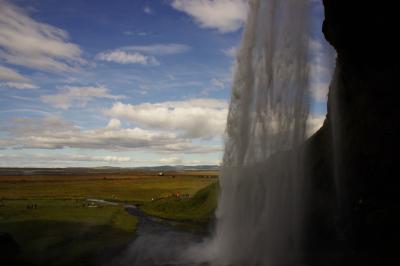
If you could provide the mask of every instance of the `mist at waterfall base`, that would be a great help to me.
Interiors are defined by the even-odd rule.
[[[303,155],[299,146],[305,141],[310,104],[309,82],[310,6],[309,0],[251,0],[248,18],[244,31],[241,47],[238,54],[226,131],[227,137],[224,156],[220,174],[220,197],[216,214],[216,223],[213,235],[205,240],[183,232],[174,232],[149,226],[145,229],[138,229],[138,236],[126,253],[115,265],[214,265],[218,266],[239,265],[297,265],[301,264],[304,219],[303,206],[306,202],[307,188],[304,181]]]

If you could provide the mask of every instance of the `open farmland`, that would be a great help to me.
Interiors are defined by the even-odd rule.
[[[0,199],[80,199],[95,198],[115,201],[139,203],[149,201],[153,198],[166,197],[174,193],[187,194],[192,195],[200,189],[214,182],[218,172],[202,171],[163,172],[163,176],[159,176],[159,172],[154,171],[148,172],[128,170],[124,169],[119,170],[81,169],[4,169],[0,175]]]

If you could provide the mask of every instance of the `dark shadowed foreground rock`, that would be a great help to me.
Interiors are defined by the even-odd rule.
[[[18,260],[18,256],[20,251],[20,247],[18,244],[10,234],[0,232],[0,265],[20,265],[20,263]]]
[[[309,209],[308,247],[312,250],[318,250],[311,259],[317,265],[330,265],[326,258],[331,257],[332,264],[343,265],[400,265],[400,257],[398,250],[400,234],[400,214],[399,171],[400,106],[398,98],[400,70],[399,66],[398,11],[394,2],[333,0],[324,0],[325,16],[323,31],[327,40],[337,51],[336,68],[329,92],[327,117],[323,127],[307,143],[311,195]]]

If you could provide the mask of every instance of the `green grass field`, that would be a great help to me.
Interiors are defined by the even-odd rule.
[[[213,216],[216,205],[219,190],[217,181],[215,182],[197,192],[193,197],[187,198],[180,198],[172,197],[145,203],[141,207],[145,212],[155,216],[182,221],[188,221],[200,223],[208,222]]]
[[[31,265],[90,265],[94,258],[125,245],[134,239],[137,218],[127,213],[123,208],[122,202],[126,202],[139,204],[144,211],[152,215],[183,221],[207,222],[211,216],[216,205],[217,191],[216,178],[210,178],[209,173],[172,174],[165,176],[126,173],[120,174],[109,174],[81,175],[77,174],[49,175],[0,176],[0,232],[9,233],[21,248],[18,258],[24,265],[26,261]],[[88,208],[86,199],[89,198],[108,200],[121,203],[115,206],[96,204]],[[173,193],[189,194],[190,198],[181,199],[170,197]],[[151,201],[155,198],[165,198],[161,200]],[[37,208],[30,208],[33,204]]]
[[[108,248],[123,245],[132,239],[137,222],[137,218],[126,213],[122,206],[94,206],[88,207],[87,203],[79,200],[4,200],[0,209],[0,230],[11,234],[21,248],[20,258],[21,262],[28,262],[37,265],[67,265],[88,264],[91,258]],[[32,205],[36,205],[35,209],[27,208]]]
[[[215,179],[192,177],[194,176],[165,177],[152,176],[148,177],[135,177],[124,179],[100,179],[58,180],[54,176],[54,180],[37,181],[33,180],[13,180],[0,182],[0,198],[7,199],[78,199],[95,198],[116,201],[122,201],[138,203],[150,201],[154,198],[167,196],[173,193],[189,194],[192,195],[200,189],[212,183]]]

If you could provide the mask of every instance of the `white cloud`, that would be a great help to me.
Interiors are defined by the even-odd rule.
[[[124,31],[123,34],[129,36],[142,36],[140,37],[152,35],[155,33],[148,31],[141,31],[135,30],[137,31],[126,30],[128,31]]]
[[[330,77],[332,73],[332,69],[328,64],[324,62],[324,60],[321,54],[321,57],[317,57],[311,62],[310,67],[310,72],[312,76],[315,79],[320,79]]]
[[[37,86],[29,83],[11,82],[7,82],[5,83],[1,83],[0,86],[9,87],[7,88],[22,89],[20,90],[29,89],[35,89],[40,88]]]
[[[222,50],[223,53],[227,56],[232,57],[236,57],[238,51],[238,47],[237,46],[233,46],[233,47],[226,49]]]
[[[132,128],[121,128],[117,121],[113,120],[104,128],[89,129],[83,130],[76,126],[57,117],[45,117],[41,118],[16,118],[5,126],[0,127],[0,130],[7,133],[8,137],[0,138],[0,148],[37,149],[62,149],[66,147],[72,148],[89,149],[97,149],[118,151],[133,150],[141,150],[154,151],[164,153],[200,154],[218,152],[222,152],[222,145],[195,144],[190,141],[171,132],[147,130],[136,127]]]
[[[147,56],[137,52],[132,53],[120,50],[116,50],[112,51],[99,53],[96,57],[96,59],[104,61],[119,63],[124,64],[136,64],[147,65],[152,66],[159,65],[159,63],[155,57],[151,56]]]
[[[196,22],[203,28],[212,28],[224,33],[238,30],[242,26],[246,19],[248,7],[248,0],[172,0],[172,6],[176,9],[182,11],[193,17]]]
[[[13,82],[26,82],[30,80],[16,71],[10,68],[3,66],[0,65],[0,80],[8,81]]]
[[[78,128],[71,123],[65,121],[58,117],[54,116],[45,116],[40,119],[22,118],[21,117],[12,119],[10,122],[0,127],[0,130],[10,132],[14,135],[20,136],[28,134],[39,135],[44,132],[70,131],[76,131]]]
[[[311,94],[313,99],[318,102],[326,102],[327,100],[328,93],[329,89],[329,83],[321,82],[316,81],[311,84]]]
[[[190,48],[190,47],[186,45],[182,44],[176,44],[172,43],[174,44],[156,44],[144,46],[128,46],[121,48],[122,50],[131,51],[142,52],[146,54],[157,55],[171,55],[176,54],[183,53],[191,49]]]
[[[311,95],[314,100],[318,102],[326,102],[329,88],[329,84],[333,71],[334,62],[335,54],[334,50],[323,40],[311,39],[309,45],[311,59],[309,64],[311,77],[310,84],[310,89]]]
[[[153,10],[148,6],[145,6],[143,9],[143,11],[147,14],[153,14]]]
[[[0,167],[18,167],[21,165],[28,167],[65,167],[74,166],[76,167],[77,163],[81,166],[85,166],[90,167],[110,165],[124,167],[128,166],[131,167],[165,165],[189,165],[212,164],[216,161],[212,160],[185,160],[174,156],[158,159],[157,158],[144,160],[130,157],[131,156],[122,156],[110,155],[98,156],[83,154],[46,153],[30,152],[25,152],[21,154],[0,154]]]
[[[207,160],[208,161],[195,160],[191,160],[183,159],[179,157],[174,156],[170,156],[172,157],[162,158],[159,161],[158,159],[158,164],[163,165],[194,165],[207,164],[211,164],[214,162]]]
[[[176,80],[176,77],[174,75],[170,74],[168,74],[167,77],[168,79],[174,81],[172,80]]]
[[[225,84],[224,80],[219,79],[215,78],[214,77],[211,81],[212,86],[217,87],[215,88],[223,89],[225,88]]]
[[[90,160],[98,161],[113,162],[126,162],[131,161],[131,159],[130,157],[112,156],[96,156],[92,157],[89,157]],[[81,157],[80,159],[82,159]]]
[[[121,126],[121,121],[117,119],[114,118],[110,120],[107,126],[108,129],[119,129]]]
[[[229,86],[232,81],[229,75],[227,78],[226,76],[224,77],[221,76],[217,78],[212,78],[210,81],[210,85],[205,87],[200,91],[200,95],[204,96],[202,97],[206,97],[212,92],[214,92],[223,90]]]
[[[322,45],[321,41],[320,41],[316,39],[311,39],[309,42],[309,48],[313,51],[318,52],[323,49],[323,45]]]
[[[85,106],[88,102],[95,98],[104,98],[114,100],[122,99],[125,96],[117,95],[111,95],[108,89],[104,86],[84,86],[80,87],[68,86],[64,86],[60,93],[51,95],[44,95],[39,98],[44,102],[51,105],[57,108],[66,109],[70,108],[71,104],[77,103],[81,106]]]
[[[105,114],[111,117],[128,120],[128,121],[146,128],[171,131],[176,132],[187,138],[205,138],[222,137],[225,129],[226,121],[228,110],[228,105],[226,101],[211,99],[193,99],[195,100],[165,102],[157,103],[144,103],[135,105],[125,104],[119,102],[114,104],[111,109],[106,110]]]
[[[307,121],[307,136],[310,136],[319,130],[322,126],[325,120],[325,116],[310,116]]]
[[[35,89],[39,88],[36,85],[32,84],[30,79],[22,75],[13,69],[0,65],[0,80],[6,81],[7,82],[0,83],[0,87],[4,87],[16,89]],[[1,50],[0,48],[0,52],[1,54]]]
[[[74,154],[70,155],[66,154],[59,157],[61,157],[62,158],[57,158],[57,160],[68,161],[77,161],[82,162],[80,161],[93,162],[105,162],[110,163],[108,162],[119,163],[128,162],[132,160],[130,157],[124,156],[115,156],[111,155],[101,156],[94,156],[86,155]],[[35,157],[39,159],[49,159],[51,160],[50,156],[46,155],[37,155],[33,157]]]
[[[102,52],[96,55],[96,59],[99,60],[118,63],[123,64],[139,64],[149,66],[156,66],[161,64],[159,62],[154,56],[172,55],[182,53],[187,51],[191,48],[189,46],[181,44],[153,44],[155,45],[139,46],[129,46],[123,47],[108,51]]]
[[[23,10],[6,0],[0,0],[0,59],[10,64],[14,64],[36,69],[54,72],[72,71],[85,62],[81,57],[81,50],[79,46],[68,41],[68,34],[63,30],[44,23],[37,22],[28,16]]]
[[[161,157],[160,162],[164,164],[173,165],[182,164],[183,162],[184,161],[180,158],[176,157],[169,157],[167,158],[162,158]]]
[[[58,162],[64,164],[68,164],[72,162],[87,162],[110,163],[124,163],[128,162],[133,161],[132,158],[125,156],[115,156],[111,155],[101,156],[96,156],[76,154],[57,154],[57,156],[41,153],[36,153],[32,154],[31,153],[27,154],[0,154],[0,157],[4,163],[5,160],[7,162],[2,166],[6,166],[13,162],[18,162],[19,164],[22,162],[30,164],[31,163],[38,164],[36,163],[47,162],[47,168],[49,164],[49,161],[53,167],[53,164]]]

